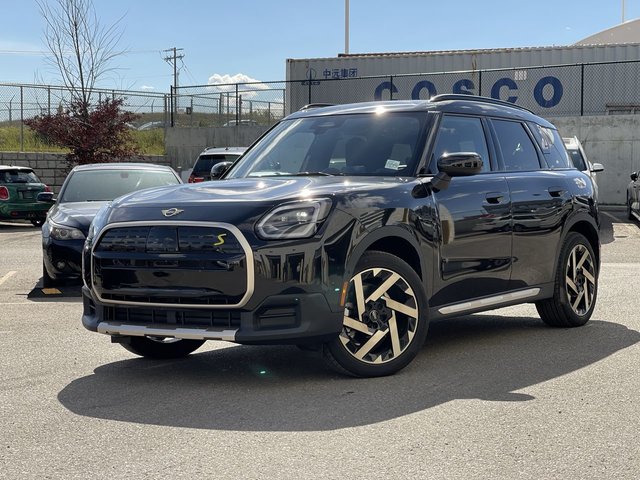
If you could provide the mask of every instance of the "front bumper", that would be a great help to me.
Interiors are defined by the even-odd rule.
[[[221,340],[244,344],[311,344],[325,341],[337,335],[341,331],[343,313],[332,311],[324,295],[320,293],[292,294],[269,296],[253,310],[240,309],[210,310],[153,306],[154,307],[126,306],[99,302],[85,285],[82,290],[83,296],[83,326],[91,331],[117,336],[158,336],[185,339],[210,340]]]
[[[61,241],[48,237],[43,240],[43,259],[44,265],[50,277],[56,280],[77,280],[81,278],[82,258],[82,253],[84,240],[69,240]]]

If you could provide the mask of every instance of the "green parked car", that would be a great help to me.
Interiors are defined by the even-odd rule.
[[[42,225],[46,217],[47,212],[51,205],[50,203],[37,202],[37,197],[40,192],[47,191],[51,191],[49,187],[41,182],[32,169],[27,167],[11,166],[0,165],[0,220],[13,219],[25,219],[30,221],[33,225],[38,227]]]

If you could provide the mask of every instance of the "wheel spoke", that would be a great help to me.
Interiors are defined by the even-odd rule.
[[[356,358],[361,360],[385,337],[389,331],[388,329],[383,331],[381,330],[376,331],[374,335],[355,353]]]
[[[401,303],[391,299],[387,297],[382,297],[388,307],[392,310],[396,311],[417,319],[418,317],[418,310],[415,308],[407,306]]]
[[[589,271],[585,269],[583,269],[583,274],[588,281],[593,285],[597,284],[596,283],[595,277]]]
[[[343,325],[347,327],[356,330],[369,336],[373,335],[365,324],[361,322],[351,318],[347,316],[343,316]]]
[[[573,249],[571,253],[570,262],[570,267],[572,270],[572,279],[575,279],[577,275],[576,258],[576,249]]]
[[[588,285],[585,285],[584,292],[584,298],[585,314],[589,309],[590,305],[589,290]]]
[[[577,268],[583,267],[582,266],[586,260],[590,257],[589,252],[589,251],[585,249],[585,253],[584,254],[581,258],[577,265]]]
[[[376,301],[394,285],[400,278],[399,274],[394,273],[385,281],[366,299],[365,303],[371,301]]]
[[[578,288],[572,279],[568,276],[566,276],[566,284],[576,293],[580,292],[579,291]]]
[[[577,312],[577,309],[580,302],[583,299],[584,295],[584,291],[582,291],[576,298],[575,302],[572,305],[573,310]]]
[[[400,339],[399,338],[395,312],[393,312],[389,320],[389,328],[391,339],[394,358],[397,358],[401,353]]]
[[[358,312],[358,320],[362,323],[362,316],[365,310],[364,292],[362,282],[362,272],[353,278]]]

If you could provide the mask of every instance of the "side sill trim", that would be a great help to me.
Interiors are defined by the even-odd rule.
[[[518,291],[461,303],[456,304],[440,308],[438,312],[444,315],[485,308],[499,305],[501,304],[533,297],[537,296],[541,290],[540,288],[532,288],[524,290]]]
[[[105,334],[114,335],[137,336],[147,336],[168,337],[180,339],[205,340],[214,340],[235,341],[236,335],[239,329],[225,329],[219,330],[211,329],[152,326],[131,325],[118,323],[102,322],[97,325],[97,332]]]

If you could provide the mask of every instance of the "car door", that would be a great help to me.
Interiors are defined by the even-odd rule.
[[[505,173],[511,196],[513,223],[513,263],[511,273],[511,289],[520,289],[553,281],[555,262],[557,258],[564,218],[571,207],[572,196],[566,173],[569,168],[569,160],[561,140],[556,131],[514,120],[502,119],[491,119],[490,123],[493,137],[495,141],[498,160]]]
[[[431,303],[433,307],[465,301],[471,298],[494,295],[507,290],[511,272],[511,208],[509,191],[504,172],[495,172],[494,154],[486,138],[488,130],[486,123],[480,116],[444,115],[441,119],[431,156],[430,171],[435,172],[437,160],[444,153],[465,152],[474,152],[479,154],[483,161],[483,172],[473,176],[452,178],[447,188],[433,192],[434,200],[438,214],[440,230],[439,263],[433,283],[433,295]],[[446,307],[441,313],[451,313]]]

